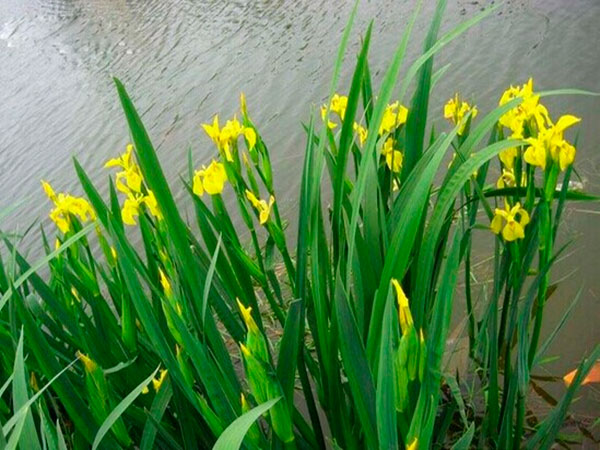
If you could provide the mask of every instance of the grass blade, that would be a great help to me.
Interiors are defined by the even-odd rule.
[[[236,450],[240,448],[244,439],[244,437],[254,422],[260,418],[260,416],[266,412],[278,402],[282,398],[280,397],[268,401],[256,407],[239,417],[229,425],[221,435],[215,444],[212,450]]]
[[[111,412],[106,418],[98,430],[92,444],[92,450],[96,450],[105,436],[114,424],[121,416],[124,412],[150,383],[160,368],[158,368],[127,395]]]

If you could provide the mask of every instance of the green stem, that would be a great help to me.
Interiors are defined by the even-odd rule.
[[[513,444],[513,448],[517,450],[519,449],[522,440],[524,427],[525,411],[525,396],[519,393],[517,403],[517,409],[516,426],[514,439]]]
[[[538,345],[543,319],[543,313],[546,300],[547,290],[549,282],[550,271],[546,270],[540,282],[538,290],[537,305],[535,312],[534,327],[530,344],[528,359],[529,367],[531,368],[534,360]],[[551,224],[550,203],[544,202],[541,209],[540,224],[540,239],[541,243],[539,255],[539,271],[542,272],[549,262],[551,255],[551,251],[553,246],[551,228]]]

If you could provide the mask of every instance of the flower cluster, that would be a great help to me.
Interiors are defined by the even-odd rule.
[[[41,183],[44,190],[49,199],[55,204],[49,215],[50,219],[53,221],[62,233],[68,233],[72,228],[72,217],[76,217],[83,223],[96,219],[95,213],[88,201],[82,198],[63,193],[56,193],[48,182],[42,180]]]
[[[538,167],[544,172],[544,192],[553,192],[556,187],[556,177],[559,170],[564,172],[574,161],[577,149],[564,138],[564,131],[578,123],[580,119],[572,115],[562,115],[555,124],[547,109],[540,101],[540,95],[535,93],[533,86],[533,79],[530,78],[523,86],[510,86],[500,98],[499,107],[519,98],[520,103],[503,114],[498,121],[502,131],[507,128],[511,138],[525,141],[523,148],[513,147],[503,151],[498,155],[502,166],[502,173],[497,182],[497,188],[514,187],[518,185],[524,187],[533,180],[533,168]],[[518,202],[511,207],[507,199],[504,209],[496,209],[490,228],[495,234],[501,234],[506,241],[512,241],[524,238],[524,228],[529,221],[529,214]],[[517,166],[516,161],[520,161],[521,156],[529,169],[523,170],[521,165]]]
[[[548,112],[544,105],[539,103],[540,96],[533,91],[533,79],[531,78],[521,87],[516,87],[511,85],[503,94],[499,102],[499,106],[502,106],[516,98],[522,99],[519,105],[505,113],[499,120],[500,125],[509,128],[512,132],[512,138],[525,138],[526,127],[531,125],[530,120],[533,119],[538,125],[543,122],[546,117],[548,117]]]
[[[408,114],[408,109],[398,102],[386,105],[378,132],[379,137],[393,134],[403,125],[407,122]],[[401,171],[403,160],[403,154],[397,147],[397,141],[391,136],[384,141],[381,156],[390,170],[396,173]],[[342,123],[344,119],[347,106],[348,98],[336,93],[332,98],[329,107],[329,111],[337,115]],[[368,130],[358,122],[353,122],[353,130],[358,138],[358,142],[362,148],[368,136]],[[327,117],[328,105],[321,105],[321,116],[323,121],[326,121],[329,129],[334,129],[338,125]]]
[[[522,99],[519,105],[505,113],[499,120],[500,125],[507,128],[511,131],[511,137],[517,139],[524,139],[529,145],[525,150],[523,157],[528,164],[539,167],[544,171],[551,163],[557,163],[562,172],[573,163],[576,151],[574,146],[565,140],[563,134],[566,129],[578,123],[580,119],[572,115],[562,115],[555,124],[551,119],[547,108],[539,102],[540,96],[533,91],[533,82],[531,78],[521,87],[510,86],[502,95],[499,104],[501,106],[516,98]],[[518,149],[512,148],[501,152],[500,158],[504,166],[509,169],[513,168],[515,159],[518,155]]]
[[[217,195],[223,192],[226,182],[230,181],[238,195],[245,196],[257,213],[261,226],[268,222],[275,199],[272,194],[268,202],[259,198],[248,188],[241,174],[240,155],[250,177],[250,159],[269,190],[272,191],[270,162],[266,156],[264,145],[257,146],[258,135],[248,115],[245,97],[243,92],[240,96],[241,123],[235,115],[220,129],[218,115],[215,116],[212,124],[202,124],[203,129],[216,145],[220,154],[220,160],[212,160],[208,167],[204,166],[200,169],[195,171],[193,178],[193,193],[201,198],[205,192],[211,195]],[[347,99],[337,97],[334,110],[343,115],[347,104]],[[238,139],[240,135],[244,137],[248,153],[240,151],[238,147]],[[252,177],[251,184],[253,190],[257,188]]]
[[[146,207],[151,214],[160,220],[162,217],[154,193],[143,185],[143,177],[140,169],[134,159],[133,154],[134,146],[128,143],[125,153],[116,158],[111,159],[105,164],[105,168],[112,168],[116,167],[122,169],[116,175],[116,180],[115,184],[118,190],[127,196],[123,205],[121,212],[123,223],[130,225],[136,225],[135,217],[139,215],[141,207]]]
[[[215,115],[212,124],[202,124],[203,129],[216,145],[219,150],[225,157],[228,162],[233,162],[232,148],[237,148],[237,141],[239,137],[243,135],[246,139],[248,150],[252,151],[256,143],[257,136],[255,130],[251,127],[245,127],[238,121],[236,116],[226,122],[226,124],[220,129],[218,115]]]
[[[526,139],[529,145],[524,154],[524,159],[527,163],[545,170],[548,159],[558,163],[561,171],[563,171],[574,162],[576,150],[575,147],[565,140],[563,136],[564,131],[581,120],[573,115],[562,115],[556,124],[553,124],[548,116],[546,123],[542,124],[536,137],[531,137]]]
[[[477,116],[478,110],[476,106],[472,106],[459,98],[459,94],[457,92],[454,97],[448,100],[444,107],[444,118],[448,120],[455,125],[461,124],[457,132],[459,136],[463,136],[468,122],[463,120],[470,112],[472,121]]]

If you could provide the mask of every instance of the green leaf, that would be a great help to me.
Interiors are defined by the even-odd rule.
[[[158,429],[155,425],[155,423],[160,423],[165,412],[173,395],[173,391],[171,385],[167,380],[161,387],[153,400],[152,405],[148,413],[150,417],[148,419],[145,423],[140,444],[140,450],[151,450],[156,447],[154,443]]]
[[[68,450],[64,437],[60,424],[59,420],[57,419],[56,423],[56,427],[58,442],[58,450]]]
[[[348,98],[348,102],[344,118],[339,144],[338,152],[336,156],[336,170],[334,180],[334,200],[332,224],[334,244],[334,249],[339,253],[338,241],[341,235],[341,221],[342,199],[344,184],[347,169],[348,155],[352,141],[354,131],[353,127],[359,101],[363,77],[367,64],[367,57],[373,22],[371,22],[368,27],[361,51],[356,65]]]
[[[472,423],[467,430],[456,443],[452,446],[451,450],[469,450],[472,441],[474,436],[475,429],[475,425],[476,424]]]
[[[116,406],[106,418],[98,430],[94,439],[92,446],[92,450],[96,450],[106,434],[125,411],[149,384],[155,376],[159,369],[158,366],[154,372],[135,388]]]
[[[389,286],[385,311],[382,326],[383,331],[382,335],[378,374],[378,379],[376,395],[376,401],[377,425],[380,449],[398,449],[398,435],[396,419],[395,398],[395,382],[396,382],[394,358],[394,343],[393,345],[395,311],[394,304],[394,297],[390,286]]]
[[[589,372],[600,357],[600,345],[597,345],[588,357],[581,362],[576,373],[575,377],[558,405],[545,420],[541,423],[533,437],[529,440],[526,446],[527,450],[545,450],[550,448],[554,442],[562,426],[567,413],[568,408],[581,384]]]
[[[451,318],[454,293],[460,261],[460,240],[461,236],[459,232],[455,232],[451,247],[441,269],[441,276],[438,284],[438,288],[427,335],[427,355],[424,379],[420,390],[416,408],[410,426],[408,441],[412,442],[413,438],[418,438],[419,445],[428,448],[432,438],[440,392],[441,367]]]
[[[402,178],[405,179],[410,173],[423,153],[423,146],[428,108],[430,93],[433,64],[433,55],[426,59],[420,70],[419,79],[409,111],[408,118],[406,125],[406,147],[402,173]],[[446,0],[438,0],[437,6],[425,42],[424,54],[434,46],[441,23],[442,18],[446,5]]]
[[[40,269],[48,264],[48,262],[52,260],[67,250],[73,244],[87,235],[90,231],[94,229],[95,224],[91,223],[62,243],[59,248],[53,251],[33,264],[29,269],[13,282],[12,286],[4,293],[0,299],[0,312],[12,294],[14,290],[21,286],[29,277]]]
[[[367,361],[365,349],[353,314],[348,303],[347,296],[342,285],[341,279],[338,273],[335,297],[335,307],[341,357],[354,402],[354,408],[361,422],[362,427],[369,448],[378,448],[375,390],[372,375]]]
[[[239,417],[228,426],[220,436],[214,445],[213,450],[236,450],[240,448],[244,439],[244,437],[254,422],[258,419],[281,399],[280,397],[268,401],[256,407]]]
[[[20,336],[17,347],[13,372],[14,379],[13,386],[13,409],[18,410],[28,402],[28,385],[23,356],[23,329],[21,329]],[[9,449],[10,443],[14,439],[23,448],[35,450],[36,449],[41,449],[31,411],[27,411],[22,421],[14,432],[9,441]],[[15,438],[14,435],[20,433],[20,437]]]
[[[291,303],[289,307],[282,338],[281,337],[277,369],[277,373],[284,395],[287,400],[289,405],[293,405],[294,397],[293,399],[295,377],[296,373],[296,365],[301,338],[300,334],[300,324],[302,309],[302,305],[300,300],[296,300]]]
[[[219,254],[221,244],[222,240],[222,236],[220,233],[211,261],[207,274],[204,287],[202,299],[202,308],[201,323],[204,324],[207,308],[208,306],[210,290]]]
[[[26,415],[29,410],[31,406],[45,391],[52,384],[64,373],[73,366],[77,359],[76,359],[58,373],[41,389],[24,403],[2,427],[2,433],[6,436],[15,425],[19,421]]]

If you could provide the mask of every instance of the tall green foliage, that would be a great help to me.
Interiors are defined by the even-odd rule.
[[[525,423],[530,379],[556,332],[544,341],[541,334],[546,299],[552,294],[551,269],[561,251],[554,247],[564,205],[570,200],[594,200],[591,196],[568,190],[572,170],[571,148],[562,133],[576,119],[553,123],[538,99],[547,95],[584,93],[573,89],[536,94],[530,85],[515,89],[484,117],[457,96],[446,105],[445,114],[452,123],[451,131],[436,134],[427,123],[431,90],[444,69],[434,75],[434,56],[449,42],[494,11],[489,8],[438,38],[446,1],[439,1],[421,56],[401,73],[419,6],[409,21],[380,84],[372,81],[368,61],[372,24],[366,29],[347,96],[335,93],[356,13],[356,4],[342,37],[328,99],[319,118],[308,121],[294,251],[278,206],[269,151],[241,98],[241,119],[203,125],[219,152],[209,165],[196,170],[192,151],[184,187],[193,201],[195,225],[186,223],[159,162],[159,156],[124,85],[114,80],[133,141],[124,155],[106,164],[119,170],[105,200],[78,161],[73,162],[87,199],[55,193],[48,184],[43,185],[54,206],[50,216],[59,227],[54,251],[42,231],[46,257],[31,265],[7,236],[5,258],[0,260],[0,336],[5,348],[1,358],[4,386],[0,392],[1,447],[80,448],[229,448],[411,448],[488,446],[499,448],[548,448],[555,441],[573,395],[600,354],[600,346],[581,365],[574,381],[555,410],[533,428]],[[464,268],[470,363],[466,374],[482,387],[470,397],[456,378],[445,372],[446,349],[460,269]],[[472,236],[482,228],[481,234],[495,241],[494,274],[490,295],[475,308],[471,283]],[[487,181],[498,159],[502,182],[497,187]],[[484,405],[467,417],[465,404]],[[411,85],[415,87],[410,103],[403,98]],[[41,391],[37,379],[49,383]],[[441,395],[445,385],[453,395]],[[142,244],[133,245],[135,232]],[[245,232],[250,243],[239,240]],[[37,273],[47,267],[48,277]]]

